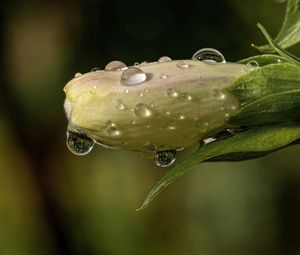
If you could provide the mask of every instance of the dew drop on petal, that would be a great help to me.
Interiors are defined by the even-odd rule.
[[[187,93],[183,93],[181,96],[182,99],[185,100],[189,101],[192,100],[192,96],[191,95]]]
[[[115,60],[116,61],[112,61],[107,64],[105,68],[105,71],[118,71],[126,69],[127,67],[123,62]]]
[[[120,131],[115,127],[109,127],[107,130],[108,135],[113,136],[119,136],[120,135]]]
[[[167,79],[169,77],[165,74],[161,73],[159,76],[160,79]]]
[[[175,98],[179,97],[179,93],[175,90],[171,88],[170,87],[167,91],[167,95],[171,97]]]
[[[250,71],[255,69],[259,67],[259,63],[257,61],[253,60],[251,61],[249,61],[246,65],[247,70],[249,70]]]
[[[130,67],[122,73],[121,78],[121,84],[126,86],[130,86],[135,85],[142,83],[146,80],[147,76],[146,75],[141,69],[134,67]]]
[[[152,115],[152,111],[151,110],[146,104],[140,103],[135,106],[134,111],[137,117],[150,117]]]
[[[78,78],[79,77],[83,75],[79,72],[77,72],[74,76],[76,78]]]
[[[217,99],[225,99],[225,95],[221,90],[217,89],[213,89],[212,92],[212,96]]]
[[[167,150],[165,151],[161,151],[157,152],[154,158],[154,160],[157,166],[162,167],[166,167],[170,166],[175,162],[176,158],[176,150]]]
[[[158,62],[162,63],[163,62],[169,62],[173,60],[171,58],[167,56],[162,56],[164,57],[159,58]]]
[[[89,153],[92,149],[94,145],[95,144],[93,140],[85,135],[86,134],[76,132],[68,131],[67,132],[67,146],[68,148],[73,154],[78,155],[85,155]]]
[[[126,105],[120,100],[117,102],[117,109],[119,110],[123,110],[127,109]]]
[[[176,66],[179,68],[186,69],[190,67],[190,65],[188,63],[184,62],[179,62],[179,64],[178,62]]]
[[[215,49],[211,48],[205,48],[198,50],[192,57],[193,60],[198,60],[203,61],[206,63],[226,63],[226,61],[222,53]]]

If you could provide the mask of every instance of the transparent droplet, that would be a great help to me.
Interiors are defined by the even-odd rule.
[[[113,136],[119,136],[120,135],[120,131],[115,127],[111,126],[113,127],[109,127],[107,130],[108,135]]]
[[[167,56],[162,56],[164,57],[159,58],[158,62],[162,63],[163,62],[169,62],[173,60],[171,58]]]
[[[222,53],[215,49],[211,48],[205,48],[198,50],[192,57],[192,59],[196,59],[202,61],[204,61],[208,63],[226,63],[226,61]]]
[[[102,69],[98,67],[93,67],[95,68],[92,68],[90,72],[101,71]]]
[[[225,99],[225,95],[221,90],[217,89],[213,89],[212,92],[212,96],[217,99]]]
[[[186,69],[190,67],[190,65],[188,63],[184,62],[179,62],[179,64],[178,62],[176,66],[179,68]]]
[[[146,80],[147,76],[146,75],[141,69],[134,67],[130,67],[122,73],[121,78],[121,84],[128,86],[136,85],[142,83]]]
[[[140,103],[135,106],[134,111],[136,115],[136,116],[141,117],[150,117],[152,115],[152,111],[151,110],[146,104]]]
[[[76,78],[78,78],[79,77],[83,75],[79,72],[77,72],[74,76]]]
[[[107,64],[105,68],[105,71],[116,71],[125,70],[127,67],[123,62],[115,60],[116,61],[112,61]]]
[[[169,77],[165,74],[161,73],[159,76],[160,79],[167,79]]]
[[[129,92],[128,88],[127,90],[126,88],[124,91],[124,94],[128,94]]]
[[[126,105],[120,100],[117,102],[117,109],[119,110],[123,110],[127,109]]]
[[[179,96],[179,93],[175,90],[171,88],[170,87],[167,91],[167,95],[171,97],[176,98]]]
[[[70,151],[76,155],[85,155],[89,153],[92,149],[94,145],[94,141],[90,138],[85,135],[86,134],[76,132],[68,131],[67,132],[67,146]]]
[[[259,67],[259,63],[257,61],[253,60],[251,61],[249,61],[246,65],[247,70],[253,70]]]
[[[176,158],[176,150],[167,150],[165,151],[161,151],[157,152],[154,158],[154,160],[157,166],[162,167],[166,167],[170,166],[175,162]]]
[[[139,64],[140,63],[136,62],[135,61],[134,66],[138,66]]]
[[[191,95],[187,93],[183,93],[181,96],[181,98],[188,101],[192,100],[192,96]]]
[[[214,137],[209,137],[204,139],[203,138],[203,142],[205,145],[215,141],[218,140]]]
[[[142,96],[143,98],[144,94],[143,92],[139,92],[138,94],[141,98]]]
[[[105,124],[109,127],[115,127],[116,125],[116,124],[109,120],[108,122],[107,120]]]

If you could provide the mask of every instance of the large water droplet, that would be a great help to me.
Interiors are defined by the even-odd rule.
[[[171,88],[170,87],[167,91],[167,95],[171,97],[176,98],[179,96],[179,92],[178,92],[175,90]]]
[[[112,61],[107,64],[105,68],[105,71],[116,71],[125,70],[127,68],[126,64],[123,63],[123,62],[115,60],[116,61]]]
[[[226,63],[226,61],[222,53],[215,49],[211,48],[205,48],[198,50],[192,57],[192,59],[195,59],[206,62],[207,63]]]
[[[192,96],[191,95],[187,93],[183,93],[181,96],[182,99],[185,100],[189,101],[192,100]]]
[[[94,141],[90,138],[85,135],[86,134],[75,132],[67,131],[67,146],[70,151],[76,155],[85,155],[89,153],[92,149],[94,145]]]
[[[140,103],[135,106],[134,111],[136,115],[136,116],[141,117],[150,117],[152,115],[152,111],[151,110],[146,104]]]
[[[179,68],[186,69],[190,67],[190,65],[188,63],[184,62],[180,62],[178,63],[177,64],[178,69]]]
[[[147,76],[146,75],[141,69],[134,67],[130,67],[122,73],[121,78],[121,84],[128,86],[136,85],[142,83],[146,80]]]
[[[171,165],[175,162],[176,158],[176,150],[167,150],[165,151],[161,151],[157,152],[154,158],[156,165],[160,167],[167,167]]]
[[[162,56],[164,57],[159,58],[158,62],[162,63],[163,62],[169,62],[173,60],[171,58],[167,56]]]

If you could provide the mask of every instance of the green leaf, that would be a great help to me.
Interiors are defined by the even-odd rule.
[[[225,139],[218,140],[202,147],[188,158],[178,164],[173,168],[167,171],[165,174],[152,189],[138,210],[145,209],[155,196],[172,182],[190,170],[193,166],[202,162],[215,159],[218,160],[221,156],[230,158],[231,161],[252,158],[252,154],[258,157],[295,143],[300,137],[300,124],[290,123],[286,123],[284,124],[279,124],[272,126],[261,126],[229,137]]]
[[[290,53],[286,51],[281,47],[273,40],[265,29],[262,25],[258,23],[257,25],[264,35],[268,41],[271,48],[281,56],[287,60],[288,61],[295,64],[300,65],[300,59]],[[254,45],[252,46],[256,48],[260,48]]]
[[[300,40],[300,0],[289,0],[287,4],[285,16],[282,26],[274,41],[278,45],[283,48],[287,48],[292,46],[299,42]],[[273,48],[269,46],[271,45],[265,45],[257,47],[261,52],[275,52]]]

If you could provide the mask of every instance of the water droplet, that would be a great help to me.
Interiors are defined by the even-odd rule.
[[[167,79],[169,77],[165,74],[162,73],[159,75],[160,79]]]
[[[123,110],[127,109],[126,105],[120,100],[118,100],[117,105],[117,109],[119,110]]]
[[[157,166],[162,167],[167,167],[171,165],[175,162],[176,158],[176,150],[167,150],[165,151],[161,151],[157,152],[154,158],[154,160]]]
[[[93,67],[95,68],[92,68],[90,72],[101,71],[101,68],[97,67]]]
[[[152,111],[150,109],[146,104],[140,103],[135,106],[134,111],[136,115],[136,116],[141,117],[150,117],[152,115]]]
[[[121,78],[121,84],[125,85],[126,86],[130,86],[139,84],[144,82],[146,79],[147,78],[145,73],[140,69],[135,67],[130,67],[122,73]]]
[[[140,63],[136,62],[135,61],[134,66],[138,66],[139,64]]]
[[[128,94],[129,92],[128,88],[127,90],[126,88],[124,91],[124,94]]]
[[[251,61],[249,61],[246,66],[247,70],[253,70],[259,67],[259,65],[257,61],[253,60]]]
[[[215,49],[211,48],[205,48],[198,50],[192,57],[192,59],[197,60],[203,61],[207,63],[226,63],[226,61],[222,53]]]
[[[217,99],[225,99],[225,95],[221,90],[217,89],[213,89],[212,92],[212,96],[216,98]]]
[[[217,140],[215,137],[210,137],[203,139],[203,141],[204,145],[208,144]]]
[[[181,96],[181,98],[188,101],[192,100],[192,96],[191,95],[187,93],[183,93]]]
[[[105,68],[105,71],[116,71],[125,70],[127,67],[123,62],[119,61],[115,60],[117,61],[112,61],[107,64]]]
[[[96,85],[93,85],[93,88],[94,90],[98,88],[97,87]]]
[[[85,155],[89,153],[92,149],[94,145],[94,141],[90,138],[85,135],[86,134],[75,132],[67,131],[67,146],[70,151],[76,155]]]
[[[176,114],[175,119],[178,120],[184,120],[185,118],[185,116],[184,115]]]
[[[138,94],[141,98],[142,97],[144,96],[143,92],[139,92]]]
[[[105,124],[109,127],[115,127],[116,125],[116,124],[109,120],[108,122],[107,120]]]
[[[144,92],[147,93],[150,91],[148,89],[144,89]]]
[[[109,127],[107,130],[108,135],[113,136],[119,136],[121,134],[119,130],[115,127]]]
[[[190,67],[190,65],[188,63],[184,62],[179,62],[179,64],[178,62],[176,66],[179,68],[186,69]]]
[[[170,87],[167,91],[167,95],[171,97],[176,98],[179,96],[179,93],[175,90],[171,88]]]
[[[159,58],[158,62],[162,63],[163,62],[169,62],[173,60],[171,58],[167,56],[162,56],[164,57]]]
[[[77,72],[74,76],[76,78],[78,78],[79,77],[83,75],[79,72]]]

